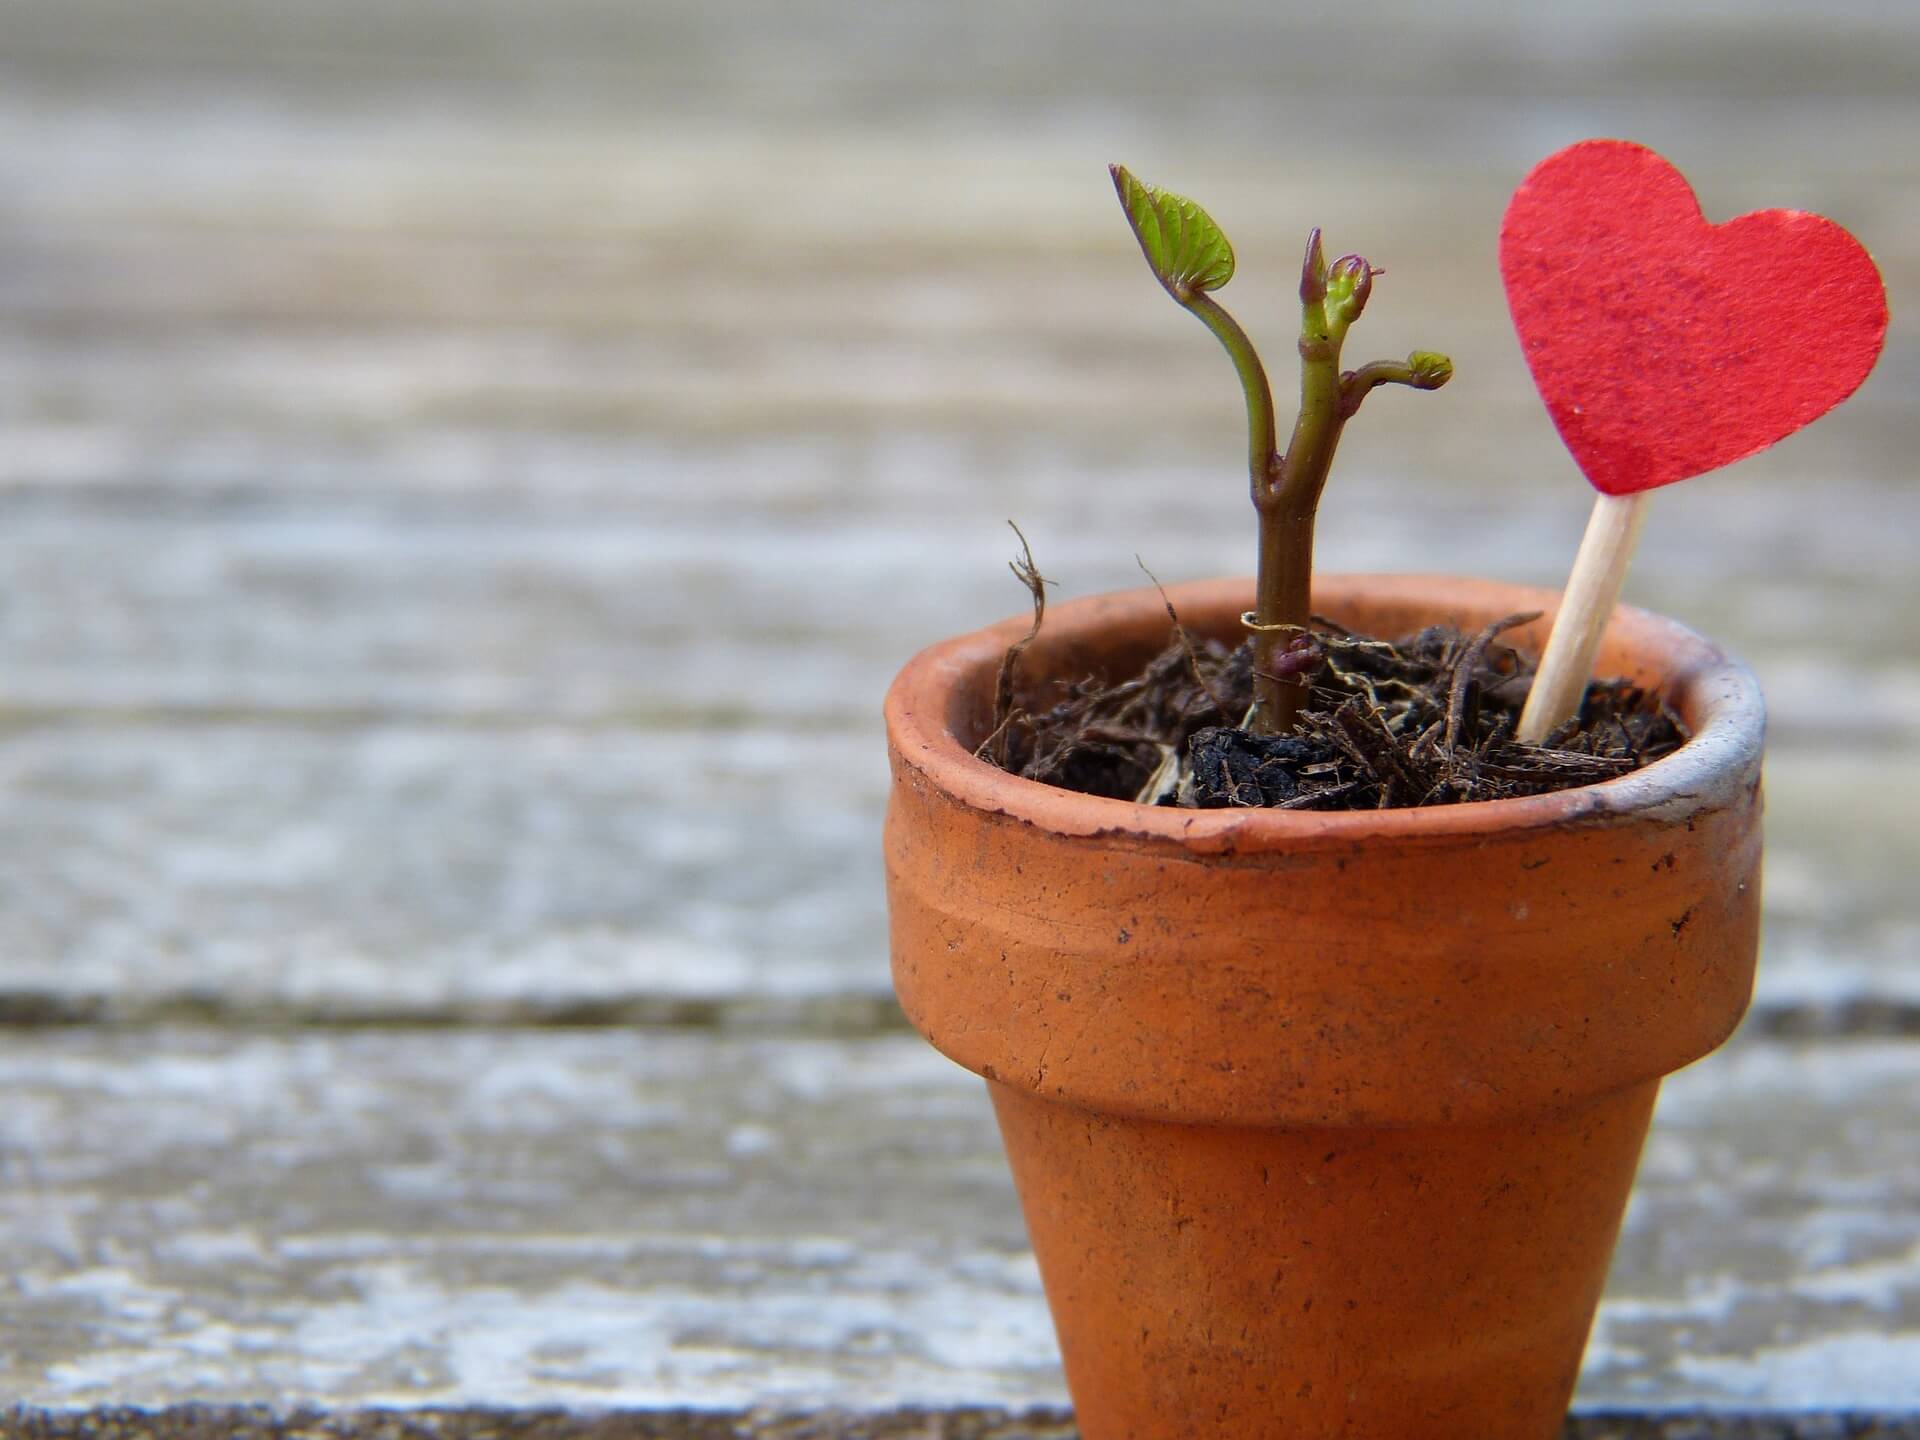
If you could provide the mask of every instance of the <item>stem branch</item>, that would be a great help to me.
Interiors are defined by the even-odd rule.
[[[1185,295],[1176,293],[1175,298],[1199,318],[1220,341],[1233,362],[1244,390],[1248,419],[1250,485],[1255,506],[1260,505],[1270,477],[1276,443],[1275,409],[1269,379],[1249,337],[1229,313],[1205,292],[1190,289]]]

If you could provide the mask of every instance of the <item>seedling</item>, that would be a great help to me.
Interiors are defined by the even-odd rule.
[[[1191,200],[1148,185],[1117,164],[1109,168],[1122,206],[1151,270],[1174,300],[1199,318],[1222,343],[1237,370],[1247,400],[1249,486],[1259,525],[1256,604],[1244,621],[1253,634],[1255,693],[1247,728],[1259,734],[1283,734],[1293,729],[1310,666],[1312,557],[1316,512],[1343,428],[1375,387],[1391,383],[1429,391],[1447,383],[1453,367],[1444,355],[1416,350],[1403,361],[1375,361],[1342,371],[1341,353],[1348,329],[1364,310],[1381,269],[1355,253],[1326,262],[1319,228],[1308,234],[1300,282],[1301,400],[1286,451],[1278,449],[1274,401],[1266,371],[1246,332],[1210,294],[1231,280],[1235,267],[1233,248],[1213,218]]]

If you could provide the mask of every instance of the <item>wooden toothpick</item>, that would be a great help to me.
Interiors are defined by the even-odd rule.
[[[1599,644],[1620,593],[1644,521],[1646,494],[1642,492],[1624,495],[1598,494],[1540,664],[1515,735],[1522,744],[1538,745],[1577,712],[1591,675]]]

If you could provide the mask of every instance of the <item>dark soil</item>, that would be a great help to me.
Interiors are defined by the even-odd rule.
[[[1533,674],[1531,662],[1498,637],[1534,617],[1519,614],[1472,634],[1438,626],[1392,643],[1353,634],[1316,616],[1314,643],[1289,654],[1308,688],[1298,729],[1291,736],[1261,737],[1240,728],[1253,699],[1251,642],[1232,649],[1176,627],[1176,638],[1138,674],[1115,682],[1091,678],[1054,684],[1039,695],[1022,695],[1016,678],[1021,645],[1010,652],[998,692],[996,727],[978,753],[1014,774],[1088,794],[1194,808],[1253,807],[1336,810],[1438,805],[1538,794],[1592,783],[1627,773],[1675,749],[1687,739],[1687,729],[1661,699],[1621,680],[1590,685],[1579,715],[1536,748],[1511,738]]]

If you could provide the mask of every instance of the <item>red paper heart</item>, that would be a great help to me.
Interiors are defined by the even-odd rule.
[[[1710,225],[1680,171],[1646,147],[1617,140],[1590,140],[1541,161],[1515,192],[1502,225],[1500,259],[1510,310],[1538,389],[1569,450],[1596,489],[1619,496],[1668,484],[1752,455],[1835,407],[1863,382],[1880,353],[1888,318],[1883,282],[1867,251],[1838,224],[1804,212],[1768,209]]]

